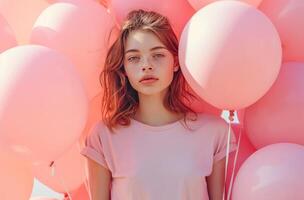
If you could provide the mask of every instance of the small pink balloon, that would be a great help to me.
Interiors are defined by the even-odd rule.
[[[194,91],[203,99],[208,103],[220,109],[227,110],[237,110],[248,106],[254,103],[266,93],[274,82],[279,72],[281,64],[281,45],[279,36],[275,28],[267,17],[261,12],[255,8],[247,4],[237,1],[221,1],[211,4],[196,12],[187,24],[182,34],[179,46],[179,59],[184,76]]]
[[[191,4],[194,9],[198,10],[209,4],[220,0],[189,0],[187,1]],[[253,6],[258,7],[258,5],[263,1],[261,0],[238,0],[246,3],[247,3]]]
[[[121,24],[122,22],[130,11],[138,9],[142,9],[151,11],[155,11],[169,18],[170,21],[177,36],[179,37],[185,25],[190,18],[195,12],[189,3],[185,0],[164,0],[166,1],[160,0],[127,0],[127,4],[125,0],[110,0],[108,5],[110,12],[114,15],[116,19],[118,24]]]
[[[277,144],[269,145],[257,151],[246,160],[241,167],[236,177],[232,194],[232,200],[285,200],[289,199],[298,200],[304,199],[304,192],[303,188],[304,182],[304,146],[290,143],[279,143]]]
[[[1,39],[0,48],[0,53],[8,49],[17,45],[17,42],[13,31],[7,22],[1,14],[0,17],[0,41]]]
[[[244,120],[245,129],[251,142],[257,149],[270,144],[281,142],[287,142],[300,144],[304,145],[304,128],[303,124],[304,120],[304,63],[294,62],[289,62],[282,65],[280,73],[275,83],[267,93],[257,102],[250,107],[246,108]]]
[[[260,10],[264,12],[268,16],[275,26],[279,33],[282,41],[283,51],[283,59],[286,63],[286,61],[304,61],[304,36],[303,38],[304,32],[304,0],[264,0],[260,6]]]
[[[33,171],[35,176],[38,180],[52,189],[57,192],[63,193],[68,191],[77,189],[84,182],[85,178],[85,161],[84,157],[80,153],[80,148],[77,141],[73,146],[61,155],[53,164],[54,170],[54,174],[52,174],[52,168],[48,165],[42,164],[33,166]]]
[[[88,100],[79,76],[71,62],[65,57],[53,49],[37,45],[24,45],[9,49],[0,55],[0,141],[0,145],[23,158],[34,163],[45,162],[49,163],[57,158],[74,144],[80,136],[85,124],[87,118]]]
[[[0,188],[1,200],[25,200],[30,198],[33,186],[34,180],[33,173],[29,165],[22,160],[19,159],[15,156],[4,150],[0,147],[0,163],[1,167],[0,174],[1,179],[0,180]]]
[[[0,12],[6,19],[14,31],[16,37],[19,44],[28,44],[31,31],[34,23],[37,18],[42,11],[43,10],[49,5],[46,1],[42,0],[28,0],[24,1],[16,0],[1,0],[0,3]],[[1,40],[1,42],[2,42],[6,40]]]
[[[76,0],[74,1],[53,3],[46,9],[41,14],[36,21],[33,28],[30,40],[32,44],[40,44],[57,50],[68,57],[75,65],[79,74],[80,74],[86,89],[89,99],[92,98],[100,92],[101,88],[99,81],[99,75],[103,67],[106,54],[109,46],[113,40],[116,33],[114,20],[103,6],[94,1],[84,0]],[[110,36],[111,30],[113,34]]]

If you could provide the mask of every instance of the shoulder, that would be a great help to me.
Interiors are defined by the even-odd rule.
[[[91,132],[95,132],[99,133],[102,132],[105,127],[105,124],[100,120],[96,121],[91,127]]]
[[[117,126],[113,128],[113,132],[111,132],[110,128],[107,126],[103,120],[97,120],[91,127],[91,133],[98,134],[100,138],[101,137],[113,137],[113,136],[118,134],[116,133],[125,132],[130,126],[131,125],[127,126],[123,126],[117,125]]]
[[[88,137],[91,137],[100,138],[102,134],[103,134],[108,131],[107,128],[103,122],[104,121],[99,120],[95,122],[91,124],[91,125],[88,132]]]

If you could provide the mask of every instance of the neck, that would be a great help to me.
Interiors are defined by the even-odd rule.
[[[138,94],[139,98],[139,106],[135,115],[134,118],[135,119],[146,124],[154,126],[159,126],[174,122],[182,118],[182,114],[173,113],[166,108],[165,107],[163,103],[163,100],[166,93],[164,92],[160,93],[156,95],[148,95]]]

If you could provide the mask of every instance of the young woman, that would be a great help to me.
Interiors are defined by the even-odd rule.
[[[86,139],[86,146],[82,149],[81,154],[87,157],[87,163],[90,199],[93,200],[222,200],[223,195],[225,160],[228,126],[224,120],[216,116],[205,114],[197,114],[187,106],[186,101],[191,95],[188,91],[188,86],[179,67],[178,56],[178,41],[167,18],[157,13],[137,10],[129,13],[118,38],[108,51],[104,69],[100,76],[101,84],[103,88],[102,113],[102,120],[95,125]],[[229,151],[235,150],[235,139],[232,134],[232,143]]]

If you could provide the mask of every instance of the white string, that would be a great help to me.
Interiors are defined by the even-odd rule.
[[[226,195],[226,185],[228,168],[230,144],[231,136],[232,120],[233,122],[234,111],[232,110],[230,110],[229,123],[228,134],[228,138],[226,148],[226,152],[225,171],[225,179],[224,183],[223,198],[221,199],[225,200]],[[233,166],[232,174],[230,179],[230,183],[228,185],[228,191],[227,198],[226,200],[230,200],[231,193],[232,189],[232,185],[234,178],[235,171],[239,150],[242,134],[242,127],[241,125],[238,138],[238,142],[236,152],[234,159]]]
[[[229,158],[230,141],[231,131],[231,123],[229,120],[228,136],[228,138],[226,148],[226,154],[225,169],[225,176],[224,183],[223,194],[223,198],[221,199],[225,200],[225,193],[226,187],[225,185],[227,177],[228,166]]]
[[[236,153],[234,158],[233,169],[229,185],[228,195],[227,196],[227,200],[229,200],[231,195],[232,187],[232,185],[234,178],[235,171],[237,158],[238,156],[240,144],[242,136],[242,127],[240,127],[238,142],[237,147]]]
[[[58,174],[57,176],[59,179],[59,183],[60,181],[61,186],[63,186],[64,190],[68,196],[69,198],[69,200],[72,200],[72,198],[70,194],[67,189],[63,179],[61,179],[61,178]],[[52,161],[51,166],[50,164],[51,170],[51,174],[53,177],[57,174],[54,173],[56,172],[55,167],[55,161]]]

